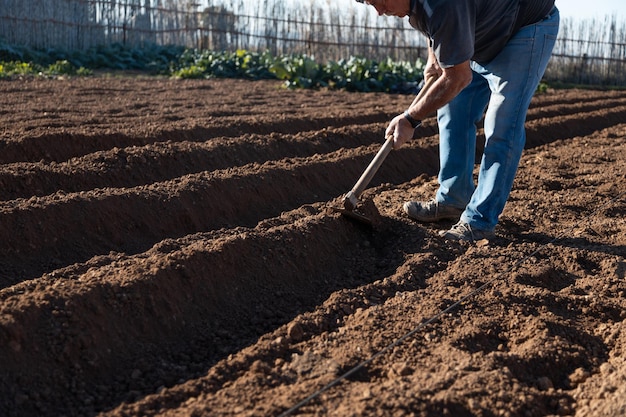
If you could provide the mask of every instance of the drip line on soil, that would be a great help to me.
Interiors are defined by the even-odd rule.
[[[278,417],[285,417],[290,415],[323,393],[351,376],[376,359],[382,356],[414,335],[428,325],[437,321],[444,315],[449,313],[470,299],[482,292],[501,277],[510,273],[516,268],[538,253],[545,247],[563,238],[566,234],[574,231],[578,226],[577,224],[562,231],[549,241],[540,245],[537,249],[520,259],[509,267],[478,287],[449,306],[422,322],[416,327],[380,350],[368,358],[313,393],[279,415]],[[598,207],[581,220],[589,220],[602,210],[609,207],[621,199],[626,193],[626,191],[614,197],[606,203]]]

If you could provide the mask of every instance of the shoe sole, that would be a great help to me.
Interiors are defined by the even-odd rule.
[[[408,202],[403,205],[403,209],[407,216],[412,219],[421,222],[428,223],[432,223],[441,221],[446,220],[458,220],[462,214],[463,210],[459,210],[458,214],[441,215],[437,216],[427,217],[422,217],[418,215],[414,215],[409,212]]]
[[[484,240],[490,241],[495,238],[495,233],[491,233],[479,232],[481,234],[475,238],[465,235],[459,235],[455,233],[451,233],[450,230],[442,230],[438,232],[439,236],[446,240],[453,241],[462,241],[474,243]]]

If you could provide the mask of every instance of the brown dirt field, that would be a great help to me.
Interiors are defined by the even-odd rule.
[[[534,98],[527,122],[528,141],[515,184],[492,243],[473,245],[441,241],[436,232],[450,224],[424,226],[408,220],[399,209],[406,199],[430,198],[436,188],[437,144],[436,123],[431,117],[407,146],[390,154],[361,200],[377,221],[371,229],[326,210],[354,184],[380,146],[386,122],[410,103],[410,96],[322,91],[286,91],[273,81],[208,80],[102,77],[58,80],[37,79],[0,82],[0,384],[0,416],[268,416],[272,415],[341,416],[618,416],[626,413],[626,91],[552,91]]]

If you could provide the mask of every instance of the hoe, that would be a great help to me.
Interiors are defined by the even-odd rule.
[[[361,176],[350,191],[343,197],[342,202],[343,207],[330,207],[334,211],[339,212],[347,217],[372,226],[372,221],[369,217],[357,210],[357,206],[360,197],[392,149],[393,145],[393,136],[388,136],[381,148],[375,156]],[[429,89],[436,79],[436,77],[429,77],[424,85],[414,100],[414,102],[420,100],[427,90]]]

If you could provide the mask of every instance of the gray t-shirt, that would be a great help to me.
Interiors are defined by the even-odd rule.
[[[502,49],[513,35],[522,27],[543,20],[554,6],[554,0],[411,0],[411,13],[409,17],[410,24],[430,38],[432,48],[441,66],[447,68],[469,60],[484,64],[494,58]]]

